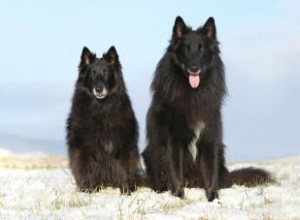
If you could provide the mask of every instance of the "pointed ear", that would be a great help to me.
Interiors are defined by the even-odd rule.
[[[183,35],[187,32],[187,28],[186,25],[183,20],[180,16],[177,16],[175,22],[173,29],[173,38],[178,38],[176,39],[182,38]]]
[[[81,58],[80,66],[88,66],[93,60],[95,56],[95,54],[91,53],[89,49],[86,47],[84,47],[82,51]]]
[[[109,63],[114,64],[119,63],[119,60],[117,52],[115,47],[113,46],[111,46],[105,55],[105,58]]]
[[[208,38],[212,39],[216,39],[216,29],[215,22],[213,17],[209,17],[208,19],[202,28],[202,33],[208,37]]]

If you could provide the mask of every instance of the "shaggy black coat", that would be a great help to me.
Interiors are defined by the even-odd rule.
[[[170,189],[175,196],[184,197],[183,187],[204,187],[209,202],[218,197],[218,188],[229,187],[233,182],[225,165],[221,109],[226,90],[224,69],[219,50],[214,19],[210,17],[204,25],[196,30],[187,27],[181,17],[177,17],[174,25],[172,38],[166,52],[157,66],[151,88],[153,94],[152,101],[147,116],[147,137],[148,143],[143,155],[149,178],[151,188],[159,192]],[[268,176],[267,172],[262,171],[262,179]]]
[[[117,52],[113,46],[108,51],[102,58],[98,58],[85,47],[82,52],[81,59],[79,66],[79,74],[74,93],[70,115],[67,120],[67,141],[70,164],[71,169],[76,181],[77,185],[81,191],[91,192],[107,186],[120,187],[121,193],[129,194],[134,190],[138,175],[138,171],[139,157],[137,144],[138,138],[138,126],[125,85],[122,75],[121,66]]]

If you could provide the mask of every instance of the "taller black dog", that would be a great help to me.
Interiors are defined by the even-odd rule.
[[[104,54],[102,58],[98,58],[85,47],[82,52],[79,68],[79,74],[72,103],[71,112],[67,121],[67,138],[70,162],[71,169],[80,190],[89,192],[107,186],[120,187],[122,193],[130,194],[135,188],[139,158],[137,145],[138,133],[138,126],[124,82],[121,70],[121,66],[116,49],[112,47]]]
[[[195,30],[187,27],[181,17],[177,17],[174,25],[172,38],[165,54],[158,64],[151,87],[153,94],[152,102],[147,117],[147,134],[148,144],[143,154],[151,186],[155,191],[164,191],[170,189],[175,196],[184,197],[183,186],[198,187],[204,187],[208,200],[211,201],[218,196],[217,192],[220,187],[227,187],[231,185],[234,177],[238,180],[264,180],[270,176],[267,172],[257,169],[244,169],[229,175],[225,166],[222,124],[221,109],[226,90],[225,78],[223,64],[220,57],[214,19],[210,17],[203,26]]]

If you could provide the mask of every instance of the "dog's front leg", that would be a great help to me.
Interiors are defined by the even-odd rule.
[[[202,146],[203,151],[202,151],[200,159],[201,173],[202,177],[203,175],[205,193],[208,200],[208,201],[212,201],[216,198],[218,198],[218,192],[219,170],[219,166],[218,149],[219,145],[213,144],[203,144],[206,146]]]
[[[169,162],[168,160],[169,168],[169,172],[170,178],[169,178],[171,190],[172,194],[180,198],[184,198],[184,190],[182,185],[183,181],[183,151],[182,147],[174,145],[169,144],[168,147]]]

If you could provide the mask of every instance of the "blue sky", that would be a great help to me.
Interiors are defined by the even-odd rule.
[[[238,160],[282,157],[290,155],[300,154],[300,85],[300,25],[300,3],[296,1],[258,1],[170,1],[108,1],[101,3],[97,1],[40,1],[36,0],[20,1],[13,0],[0,3],[0,64],[1,68],[0,87],[0,134],[43,140],[64,142],[65,132],[65,120],[68,114],[75,81],[77,77],[77,68],[81,51],[84,45],[101,56],[112,44],[116,46],[123,68],[124,76],[140,126],[140,149],[144,149],[145,137],[145,117],[150,100],[149,86],[157,63],[163,54],[170,38],[175,17],[180,14],[188,24],[195,28],[201,26],[209,16],[215,17],[222,56],[226,70],[226,76],[229,93],[223,109],[224,129],[224,142],[227,146],[227,154],[229,158]]]

